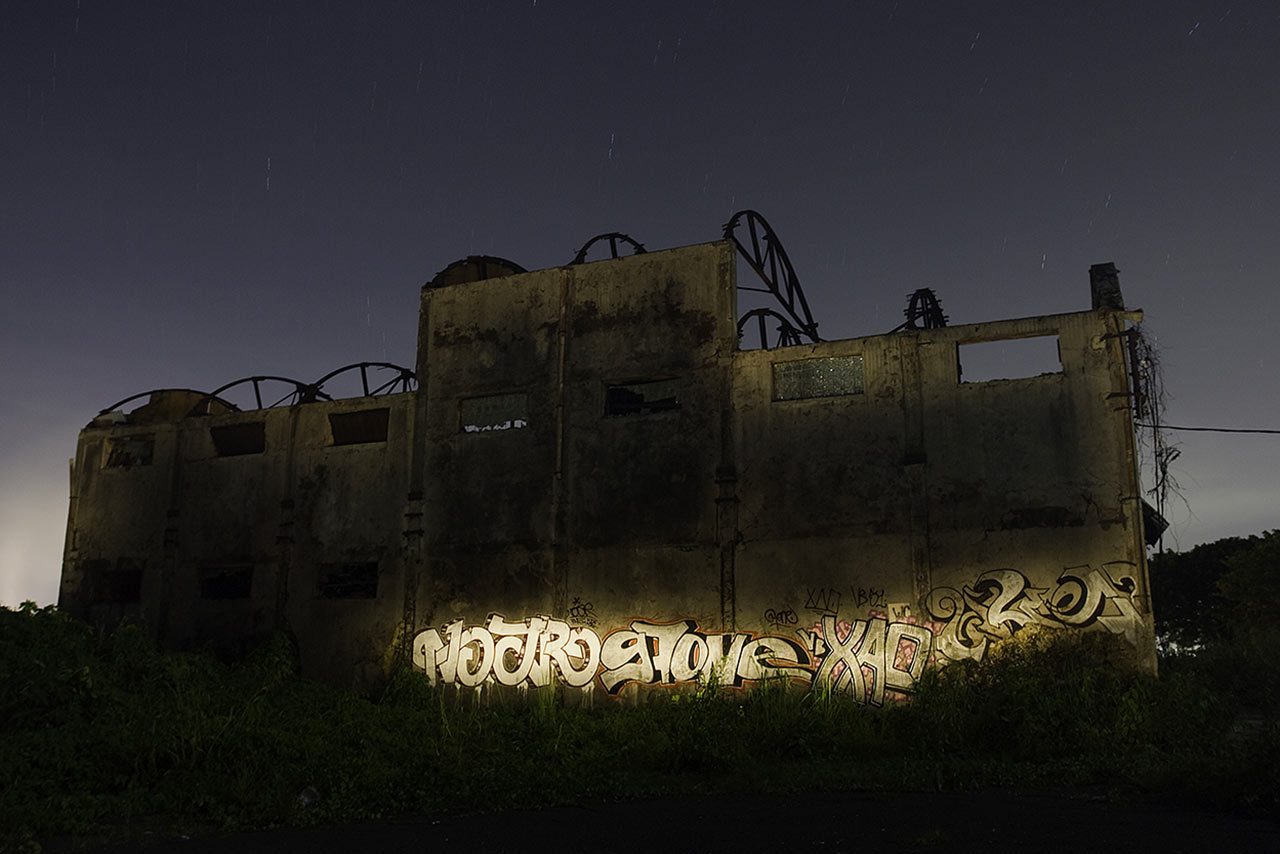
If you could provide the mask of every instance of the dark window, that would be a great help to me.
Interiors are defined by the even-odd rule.
[[[235,565],[231,566],[215,566],[201,567],[199,571],[200,597],[204,599],[248,599],[251,593],[253,570],[252,565]]]
[[[154,435],[138,435],[112,438],[108,440],[106,466],[111,467],[128,467],[152,464],[154,445]]]
[[[141,601],[141,592],[143,569],[141,562],[130,558],[120,558],[113,569],[107,561],[93,562],[102,569],[94,582],[97,601],[113,603],[135,603]]]
[[[371,599],[377,597],[378,565],[375,561],[363,563],[342,563],[324,564],[320,566],[318,591],[321,598],[362,598]]]
[[[1061,373],[1062,369],[1057,335],[1040,336],[961,344],[957,347],[958,376],[961,383],[975,383],[1003,379],[1016,379]]]
[[[773,363],[773,400],[780,401],[863,394],[864,390],[863,359],[862,355],[818,358]]]
[[[467,433],[502,431],[528,427],[528,410],[527,395],[523,393],[506,394],[462,399],[459,403],[460,423],[460,431]]]
[[[332,444],[336,446],[357,444],[386,442],[388,433],[389,408],[381,408],[345,413],[332,413],[328,415],[332,437]]]
[[[627,383],[609,384],[606,388],[605,415],[611,417],[648,414],[679,409],[679,381],[674,379],[665,379]]]
[[[212,427],[210,431],[217,456],[222,457],[262,453],[265,449],[265,422],[248,422]]]

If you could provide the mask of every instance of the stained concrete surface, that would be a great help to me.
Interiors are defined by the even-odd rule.
[[[1280,821],[1196,808],[1187,805],[1136,800],[1127,804],[1094,792],[1037,792],[997,790],[959,793],[877,793],[843,792],[693,796],[440,818],[403,818],[334,826],[242,833],[163,842],[143,849],[154,854],[274,854],[366,851],[470,849],[488,852],[527,852],[554,849],[596,849],[614,852],[747,852],[781,850],[862,851],[1010,851],[1065,852],[1127,850],[1167,853],[1217,851],[1280,852]],[[94,849],[102,853],[139,850],[136,845]],[[45,850],[70,850],[63,843]]]
[[[80,434],[73,471],[59,609],[104,626],[137,616],[161,645],[240,654],[286,625],[297,640],[303,675],[366,692],[378,687],[387,655],[410,653],[433,680],[467,689],[496,676],[484,655],[456,667],[463,632],[485,644],[486,622],[570,618],[587,646],[638,619],[668,625],[690,619],[703,634],[781,637],[804,672],[830,670],[862,640],[841,641],[846,626],[871,633],[864,663],[887,678],[849,688],[859,697],[910,687],[926,662],[982,658],[989,642],[1018,626],[1103,630],[1124,638],[1131,664],[1154,670],[1155,660],[1126,343],[1141,314],[1119,308],[1118,285],[1091,275],[1094,309],[754,350],[739,350],[735,243],[720,241],[532,272],[493,259],[465,261],[421,293],[415,391],[283,404],[318,392],[285,396],[280,406],[210,411],[207,395],[183,389],[156,390],[135,410],[103,413]],[[671,685],[706,671],[710,653],[676,680],[660,643],[635,682]],[[530,689],[568,683],[540,664],[508,679]],[[460,639],[427,649],[453,625]],[[589,702],[597,683],[588,672],[580,693]],[[685,647],[710,649],[691,633]]]

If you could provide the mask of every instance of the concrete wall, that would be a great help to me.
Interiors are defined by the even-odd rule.
[[[182,419],[161,399],[119,423],[90,426],[80,436],[61,602],[65,608],[106,621],[136,610],[171,644],[244,643],[287,621],[300,640],[306,672],[342,683],[369,684],[399,651],[439,682],[469,688],[560,684],[610,696],[711,678],[740,686],[772,675],[806,685],[830,684],[874,705],[909,689],[927,664],[984,656],[990,644],[1032,627],[1102,630],[1124,637],[1140,666],[1154,661],[1122,331],[1133,315],[1116,308],[757,351],[737,351],[734,246],[721,242],[422,290],[416,393]],[[973,344],[995,340],[1040,342],[1054,355],[1047,371],[974,383]],[[387,408],[385,440],[341,445],[334,417]],[[262,451],[220,457],[211,430],[261,422]],[[252,589],[237,597],[209,596],[219,567],[252,572]],[[141,566],[135,602],[102,592]],[[108,466],[137,454],[148,442],[150,461]]]
[[[869,620],[928,627],[934,638],[930,655],[940,661],[983,656],[988,644],[1027,626],[1097,627],[1122,635],[1133,646],[1134,660],[1149,667],[1154,655],[1122,339],[1123,313],[1092,311],[742,353],[735,360],[734,402],[742,471],[740,482],[742,544],[737,557],[737,623],[760,631],[780,626],[779,613],[819,634],[825,615],[850,632]],[[1056,337],[1061,370],[1013,379],[960,382],[957,349],[972,342]],[[783,361],[852,356],[863,359],[863,393],[781,401],[773,399],[773,367]]]
[[[142,617],[161,641],[182,648],[208,646],[234,655],[287,622],[298,635],[307,672],[346,683],[376,679],[403,613],[403,520],[415,395],[401,394],[153,422],[144,410],[118,424],[100,423],[81,432],[74,469],[72,505],[59,606],[108,624],[128,614]],[[336,446],[331,435],[330,415],[387,409],[386,441]],[[327,566],[377,563],[375,595],[334,598],[321,587]],[[221,428],[261,424],[262,451],[219,455],[212,434]],[[151,459],[128,465],[108,465],[111,447],[131,438],[154,440]],[[140,585],[136,592],[109,589],[113,577],[140,569]]]
[[[718,622],[721,611],[715,477],[724,438],[721,415],[727,404],[729,367],[735,345],[733,258],[729,245],[718,243],[424,290],[418,364],[427,436],[424,466],[426,584],[420,588],[419,608],[425,619],[482,621],[488,613],[565,613],[574,602],[589,604],[599,620],[690,608]],[[522,395],[526,405],[522,426],[465,432],[466,401]],[[627,385],[673,392],[679,407],[632,415],[607,415],[608,388]],[[676,603],[667,592],[682,590]]]

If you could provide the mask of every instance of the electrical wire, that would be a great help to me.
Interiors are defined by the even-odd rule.
[[[1205,427],[1189,427],[1164,424],[1158,425],[1142,423],[1137,425],[1144,428],[1167,430],[1227,433],[1270,434],[1280,434],[1280,429],[1223,428]]]

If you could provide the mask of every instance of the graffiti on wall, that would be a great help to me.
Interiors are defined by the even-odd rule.
[[[772,628],[777,628],[796,625],[799,619],[794,610],[790,608],[770,608],[765,610],[763,617],[765,624]]]
[[[599,623],[595,613],[593,604],[578,597],[574,597],[573,601],[569,609],[570,620],[576,624],[594,627]]]
[[[439,683],[473,687],[488,681],[510,686],[525,684],[541,688],[559,681],[571,687],[583,687],[595,680],[608,694],[616,694],[628,684],[663,685],[714,681],[739,687],[746,682],[774,678],[812,679],[812,665],[808,651],[793,638],[747,633],[712,633],[701,631],[696,620],[682,620],[666,623],[638,619],[602,637],[591,627],[571,627],[568,623],[540,614],[515,623],[497,614],[491,614],[484,625],[467,627],[461,618],[439,630],[432,628],[419,633],[414,640],[414,664]]]
[[[657,621],[637,619],[603,634],[596,630],[594,611],[588,625],[577,599],[572,619],[577,625],[541,613],[515,622],[493,612],[482,625],[467,625],[463,618],[416,634],[412,662],[436,684],[476,687],[486,684],[544,687],[559,683],[574,688],[599,688],[614,696],[630,685],[668,686],[692,683],[740,687],[772,678],[799,682],[816,689],[847,693],[860,703],[881,706],[889,695],[909,693],[928,665],[983,657],[990,642],[1008,638],[1029,624],[1071,629],[1098,626],[1135,644],[1144,621],[1132,599],[1137,587],[1131,564],[1106,564],[1100,569],[1086,566],[1065,569],[1050,587],[1036,588],[1021,572],[1011,569],[990,570],[960,588],[936,587],[925,599],[926,620],[915,617],[908,603],[886,603],[882,594],[866,616],[842,619],[830,606],[842,598],[833,589],[809,590],[807,607],[818,612],[817,621],[806,628],[791,628],[797,620],[790,609],[771,609],[770,633],[704,631],[696,620]]]
[[[839,612],[842,598],[840,592],[832,588],[809,588],[807,592],[805,609],[825,613],[835,614]]]
[[[948,587],[934,588],[926,598],[925,606],[931,618],[943,624],[933,640],[938,660],[982,659],[990,641],[1007,639],[1024,626],[1033,625],[1063,628],[1084,628],[1097,625],[1114,634],[1123,635],[1130,644],[1135,644],[1145,621],[1131,599],[1138,588],[1134,564],[1119,562],[1104,565],[1100,570],[1089,565],[1065,569],[1051,587],[1036,587],[1020,572],[1010,569],[991,570],[980,575],[974,582],[959,589]]]
[[[886,608],[886,603],[885,590],[882,588],[852,587],[854,607]]]
[[[886,690],[909,692],[923,672],[932,649],[933,635],[929,627],[903,622],[889,622],[881,617],[838,624],[835,615],[827,614],[822,617],[819,631],[802,630],[798,632],[805,640],[818,664],[812,683],[826,690],[849,692],[857,702],[878,706],[883,705]]]

